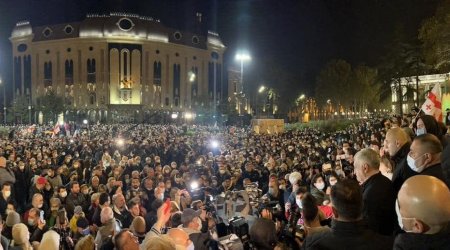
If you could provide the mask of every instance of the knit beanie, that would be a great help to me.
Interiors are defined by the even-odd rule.
[[[11,227],[12,227],[16,224],[21,223],[20,216],[17,212],[13,211],[9,213],[6,218],[6,226]]]

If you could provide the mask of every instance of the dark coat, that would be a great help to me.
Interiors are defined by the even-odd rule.
[[[396,197],[394,191],[391,181],[380,173],[377,173],[364,182],[362,186],[363,198],[363,217],[370,229],[377,233],[384,235],[391,236],[397,224],[397,219],[395,209],[395,201]]]
[[[372,249],[375,250],[392,249],[393,243],[393,238],[377,234],[367,228],[366,224],[361,221],[357,222],[350,222],[332,221],[332,227],[330,232],[317,233],[307,237],[306,238],[303,244],[303,249],[321,249],[348,250],[355,249],[368,250]]]
[[[446,249],[450,249],[450,228],[440,233],[434,234],[423,234],[409,233],[399,234],[395,239],[394,245],[393,249],[411,250],[418,249],[416,250]]]
[[[396,155],[391,158],[394,162],[395,164],[393,172],[392,182],[395,193],[395,195],[397,195],[403,184],[408,178],[413,176],[417,173],[410,169],[410,168],[407,163],[407,156],[410,150],[410,143],[406,143],[406,144],[402,146],[398,152],[397,151]]]
[[[439,179],[445,183],[446,183],[449,188],[450,188],[448,183],[446,182],[446,178],[444,174],[443,167],[442,169],[441,163],[439,163],[434,165],[433,165],[426,168],[420,173],[420,175],[424,175],[433,176]]]

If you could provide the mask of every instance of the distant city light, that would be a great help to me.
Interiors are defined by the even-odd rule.
[[[84,123],[85,125],[88,124],[88,120],[84,119],[83,121],[83,125]]]
[[[171,116],[172,119],[177,119],[178,118],[178,114],[176,113],[172,113]]]
[[[193,114],[188,112],[186,113],[185,114],[185,118],[188,119],[192,119],[193,118]]]

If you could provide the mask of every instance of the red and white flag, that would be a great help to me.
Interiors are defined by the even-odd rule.
[[[434,116],[437,121],[442,121],[442,108],[441,95],[441,91],[439,83],[436,83],[436,84],[428,95],[424,103],[421,108],[425,114],[429,115]]]

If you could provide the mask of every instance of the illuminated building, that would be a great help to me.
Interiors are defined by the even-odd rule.
[[[177,30],[165,26],[158,20],[148,17],[124,13],[112,13],[108,15],[88,14],[84,20],[78,22],[34,27],[27,21],[17,23],[12,32],[10,39],[13,50],[13,79],[14,98],[25,95],[33,109],[35,119],[42,116],[37,98],[51,91],[64,98],[65,104],[64,116],[78,118],[85,117],[93,121],[131,121],[142,118],[154,111],[195,111],[196,107],[211,105],[215,83],[218,100],[228,99],[227,92],[222,79],[223,55],[226,49],[217,33],[201,30],[201,14],[197,12],[197,22],[198,28],[196,32]]]

